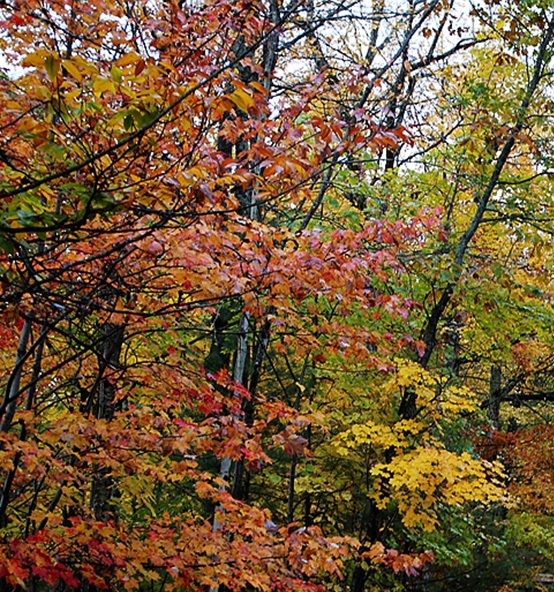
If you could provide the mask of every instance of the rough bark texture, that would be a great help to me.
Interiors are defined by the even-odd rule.
[[[110,376],[106,376],[106,371],[118,367],[124,336],[124,326],[106,322],[104,326],[104,341],[100,366],[100,370],[103,375],[98,389],[98,400],[95,412],[97,419],[103,419],[110,421],[113,417],[115,410],[115,400],[116,386]],[[103,520],[114,517],[114,509],[110,501],[114,494],[114,486],[113,481],[107,470],[101,467],[97,467],[96,474],[91,484],[90,506],[97,520]]]

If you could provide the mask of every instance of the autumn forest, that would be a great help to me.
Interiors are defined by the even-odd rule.
[[[546,0],[0,0],[0,592],[138,591],[143,592],[458,592],[527,592],[553,589],[554,578],[554,5]]]

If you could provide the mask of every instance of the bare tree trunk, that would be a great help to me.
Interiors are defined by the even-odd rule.
[[[114,492],[113,480],[106,469],[102,467],[95,467],[96,473],[92,480],[90,498],[90,506],[97,520],[105,520],[114,517],[114,509],[110,502]],[[124,326],[107,322],[104,326],[104,342],[99,372],[103,374],[108,368],[116,368],[119,364],[124,335]],[[104,376],[100,382],[96,412],[97,419],[103,419],[110,421],[113,417],[115,409],[114,400],[116,389],[115,385],[109,376]]]
[[[243,312],[239,320],[238,337],[233,375],[233,380],[242,384],[244,377],[248,355],[248,340],[249,318],[248,313]],[[221,459],[220,468],[220,476],[224,483],[228,483],[232,465],[232,460],[229,456]],[[223,512],[223,508],[219,505],[214,514],[212,532],[217,532],[221,530],[222,526],[217,517],[217,511]],[[217,586],[210,588],[210,592],[222,592],[223,587]],[[222,483],[219,490],[225,490],[228,486]]]
[[[234,382],[242,383],[244,376],[248,354],[248,339],[249,317],[248,313],[242,313],[239,321],[238,340],[233,375]],[[224,481],[228,482],[232,463],[232,460],[228,457],[221,459],[220,472],[220,476]],[[213,531],[219,530],[220,526],[216,518],[214,518],[214,522]],[[222,484],[221,488],[226,488]]]
[[[500,410],[501,388],[501,368],[495,365],[491,369],[489,396],[489,402],[487,415],[491,426],[494,430],[500,430],[500,421],[499,414]]]
[[[362,592],[365,590],[366,572],[361,565],[357,565],[354,571],[352,580],[350,588],[350,592]]]
[[[20,389],[21,377],[24,364],[27,357],[27,344],[29,339],[31,327],[31,321],[27,318],[24,322],[17,350],[14,368],[8,382],[1,408],[3,412],[2,421],[0,425],[0,431],[7,432],[11,427],[15,413],[18,401],[18,396]]]
[[[233,371],[233,380],[239,383],[245,384],[248,355],[248,337],[250,320],[248,312],[242,312],[239,322],[236,355]],[[263,46],[262,64],[264,71],[264,77],[262,82],[268,93],[271,87],[273,72],[276,64],[279,41],[278,33],[275,29],[266,39]],[[262,364],[269,340],[269,322],[265,321],[254,357],[249,387],[252,393],[257,385]],[[260,220],[260,211],[258,206],[253,200],[253,192],[249,190],[238,197],[245,215],[255,220]],[[246,494],[241,490],[244,468],[244,461],[238,461],[235,467],[234,476],[231,493],[235,496]],[[228,483],[233,461],[229,458],[222,458],[220,466],[220,476],[224,482]],[[269,6],[270,20],[276,26],[281,19],[278,0],[270,0]],[[233,148],[228,142],[218,140],[223,151],[231,155]],[[216,532],[222,528],[215,514],[213,522],[213,531]],[[225,587],[215,586],[210,589],[210,592],[222,592]],[[248,68],[241,75],[246,81],[251,74]],[[244,49],[238,45],[235,49],[235,55],[240,55]],[[243,147],[237,144],[234,151],[239,151]]]
[[[31,328],[31,321],[27,318],[24,322],[18,346],[14,368],[7,385],[3,403],[4,413],[0,427],[1,431],[5,432],[9,431],[14,418],[19,396],[22,370],[28,355],[27,345],[29,340]],[[6,526],[7,522],[7,510],[14,478],[20,459],[20,455],[18,452],[13,460],[13,468],[7,472],[0,493],[0,527]],[[22,440],[25,438],[25,426],[22,424],[20,436]],[[42,348],[40,347],[36,355],[42,357]],[[30,406],[28,400],[26,407]]]

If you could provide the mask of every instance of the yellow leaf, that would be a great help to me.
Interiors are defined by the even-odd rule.
[[[47,50],[39,50],[26,56],[22,61],[22,67],[43,67],[44,65],[45,59],[48,54]]]
[[[255,105],[255,99],[245,91],[240,89],[236,89],[233,93],[229,95],[229,97],[237,107],[243,111],[247,112],[249,107]]]
[[[116,66],[121,68],[127,65],[136,63],[142,59],[139,55],[134,52],[130,52],[118,59],[115,63]]]
[[[114,92],[115,88],[114,85],[113,80],[106,78],[99,78],[101,77],[95,79],[92,86],[93,91],[96,97],[100,97],[104,92],[109,91]]]
[[[75,79],[79,82],[81,82],[83,75],[73,62],[69,60],[64,60],[62,63],[64,69]]]

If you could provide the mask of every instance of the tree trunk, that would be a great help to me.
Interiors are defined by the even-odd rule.
[[[501,368],[495,365],[491,367],[490,385],[489,394],[488,417],[491,427],[495,430],[500,430],[500,418],[499,418],[501,394]]]
[[[364,592],[365,589],[366,573],[361,565],[357,565],[354,571],[350,589],[350,592]]]
[[[90,498],[90,506],[97,520],[101,521],[115,517],[114,508],[110,501],[114,494],[114,484],[108,469],[101,467],[95,467],[95,474],[92,480]],[[107,369],[118,367],[124,336],[125,326],[107,322],[104,326],[104,340],[99,372],[103,375]],[[115,409],[114,400],[116,388],[114,383],[110,376],[103,376],[99,385],[98,398],[95,415],[97,419],[103,419],[110,421],[113,417]]]
[[[31,327],[31,321],[27,318],[24,322],[17,350],[14,368],[10,377],[8,383],[1,408],[3,412],[2,421],[0,425],[0,431],[7,432],[11,427],[17,406],[20,387],[21,377],[23,366],[28,354],[27,349],[27,344],[29,339]]]

